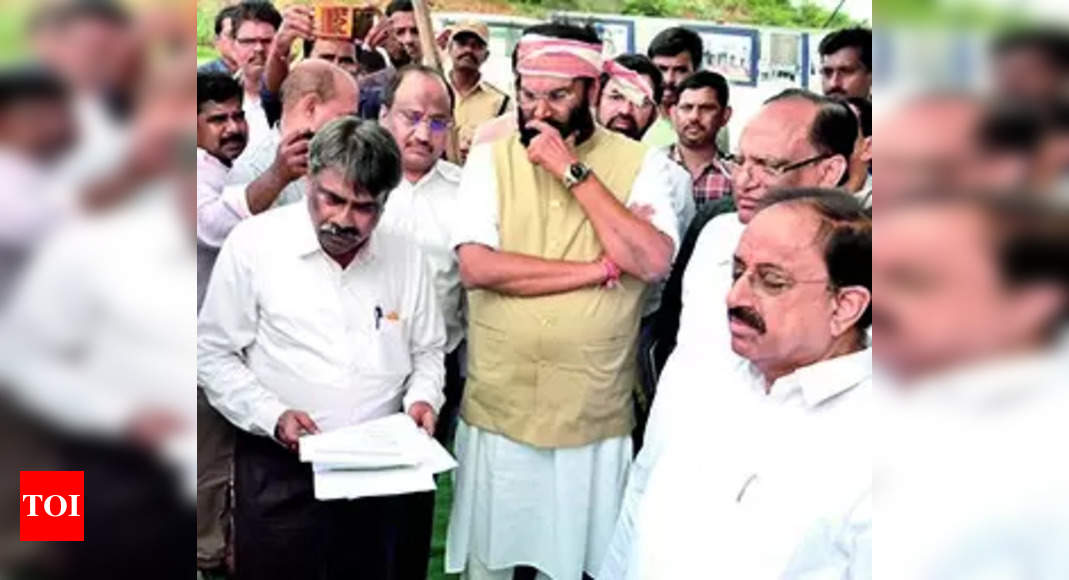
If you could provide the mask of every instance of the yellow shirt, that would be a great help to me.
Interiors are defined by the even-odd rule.
[[[469,290],[468,378],[461,413],[467,423],[530,445],[547,448],[579,446],[630,433],[633,424],[631,394],[637,379],[635,345],[646,284],[626,275],[617,289],[589,288],[539,297],[514,297],[487,290]],[[492,144],[500,217],[500,250],[555,260],[594,261],[604,252],[591,223],[574,197],[554,176],[531,164],[516,132]],[[626,203],[646,154],[646,147],[622,136],[599,128],[590,139],[577,147],[576,154],[621,203]]]
[[[480,80],[468,93],[463,95],[453,87],[456,94],[456,103],[454,111],[455,132],[459,151],[466,153],[470,147],[473,136],[478,125],[492,119],[513,108],[513,99],[504,92],[484,80]],[[458,163],[462,161],[458,158],[450,158],[451,162]]]

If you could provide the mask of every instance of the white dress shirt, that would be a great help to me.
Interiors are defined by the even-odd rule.
[[[775,381],[766,395],[764,379],[747,360],[725,356],[722,367],[710,366],[708,357],[688,360],[685,372],[661,380],[681,380],[702,388],[690,388],[689,405],[678,405],[652,464],[643,461],[644,447],[632,469],[618,525],[599,579],[776,578],[803,570],[817,578],[866,578],[870,576],[871,532],[871,348],[804,367]],[[830,541],[840,549],[827,550]]]
[[[201,311],[198,328],[198,379],[211,403],[236,426],[256,434],[273,435],[279,417],[287,408],[307,411],[323,431],[340,428],[408,409],[414,402],[425,401],[437,410],[443,403],[445,330],[431,280],[420,248],[393,233],[376,231],[350,265],[343,269],[321,249],[306,204],[295,204],[248,219],[235,228],[220,251]]]
[[[696,209],[693,194],[693,182],[687,170],[669,158],[663,149],[655,148],[648,155],[648,159],[654,159],[662,165],[660,169],[662,186],[668,193],[677,219],[680,238],[684,237],[696,213]],[[643,317],[651,315],[659,309],[664,286],[667,282],[667,277],[664,281],[651,286],[643,307]]]
[[[446,353],[453,352],[464,338],[463,290],[460,278],[458,260],[450,242],[457,214],[461,168],[449,162],[440,159],[418,182],[412,183],[405,179],[390,193],[378,228],[395,232],[418,244],[426,256],[444,318],[447,336]]]
[[[264,137],[257,143],[250,141],[248,147],[226,173],[225,168],[217,159],[214,167],[210,160],[203,159],[208,175],[202,178],[201,173],[202,157],[198,149],[197,235],[200,242],[211,247],[219,247],[233,228],[241,221],[251,216],[246,191],[248,185],[267,171],[274,161],[281,138],[277,127],[267,131]],[[290,204],[302,199],[304,195],[304,177],[286,185],[271,207],[278,207]],[[217,183],[221,177],[224,183]]]

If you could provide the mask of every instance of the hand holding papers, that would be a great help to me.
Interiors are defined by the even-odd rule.
[[[315,498],[322,500],[401,494],[435,489],[433,474],[456,468],[456,462],[440,444],[420,429],[409,416],[400,413],[379,419],[325,433],[300,437],[300,461],[313,463]]]

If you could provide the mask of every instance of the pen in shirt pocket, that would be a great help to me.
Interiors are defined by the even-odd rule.
[[[381,321],[383,317],[383,312],[381,306],[375,306],[374,311],[375,325],[375,329],[378,330],[380,329]]]

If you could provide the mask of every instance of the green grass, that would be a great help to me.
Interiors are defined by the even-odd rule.
[[[458,575],[444,574],[445,540],[453,497],[452,473],[448,472],[439,476],[437,483],[436,501],[434,515],[434,522],[428,576],[428,580],[459,579]]]

